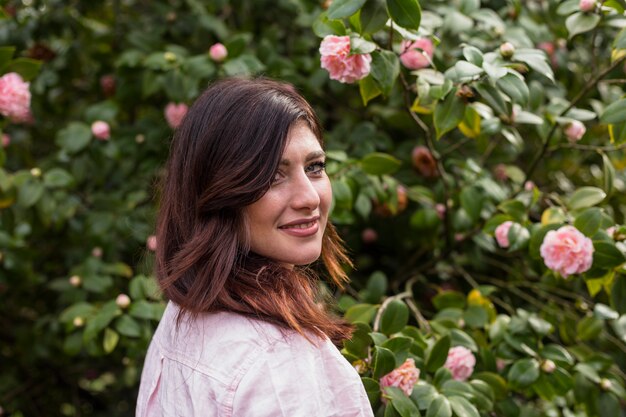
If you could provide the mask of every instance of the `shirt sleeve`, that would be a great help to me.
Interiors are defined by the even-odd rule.
[[[373,416],[372,410],[359,377],[355,371],[328,340],[322,341],[317,347],[298,335],[292,341],[276,343],[261,355],[239,382],[233,401],[233,416],[262,417],[304,417],[317,416],[368,417]]]

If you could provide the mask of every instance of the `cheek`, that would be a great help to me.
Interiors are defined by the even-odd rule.
[[[319,186],[318,191],[320,198],[320,205],[327,215],[332,202],[332,189],[330,181],[327,177],[323,180],[325,181],[321,181]]]

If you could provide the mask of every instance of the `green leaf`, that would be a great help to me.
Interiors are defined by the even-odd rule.
[[[541,259],[540,252],[540,248],[546,235],[549,231],[558,229],[562,225],[557,223],[551,223],[553,224],[548,224],[538,229],[532,231],[529,246],[529,253],[532,258],[537,259]]]
[[[480,417],[479,413],[475,406],[463,397],[459,396],[452,396],[448,398],[451,407],[454,413],[458,417]]]
[[[584,234],[589,237],[593,236],[597,231],[599,229],[602,222],[602,210],[596,207],[592,207],[587,209],[582,212],[575,218],[574,225],[578,230]]]
[[[374,379],[379,380],[383,376],[387,374],[393,370],[396,366],[395,359],[395,355],[389,350],[379,346],[375,346],[372,361],[373,375]]]
[[[530,93],[528,87],[524,81],[522,77],[511,73],[508,73],[497,81],[496,85],[516,103],[525,106],[528,102]]]
[[[160,320],[164,311],[165,307],[163,304],[157,303],[151,303],[145,300],[139,300],[132,303],[129,309],[129,314],[134,317],[138,318],[151,320],[156,321]]]
[[[339,20],[333,20],[329,19],[326,12],[324,12],[318,16],[318,17],[313,23],[312,27],[314,32],[317,36],[322,38],[328,35],[337,35],[342,36],[346,34],[346,29],[343,22]]]
[[[439,395],[436,389],[432,385],[420,379],[414,387],[411,397],[412,401],[416,403],[419,409],[423,410],[427,410],[434,399]]]
[[[91,131],[89,126],[83,123],[75,122],[70,122],[68,126],[57,133],[55,143],[69,153],[73,154],[78,152],[85,148],[90,143],[92,136]]]
[[[372,33],[376,32],[384,27],[389,17],[388,16],[384,0],[367,0],[361,10],[360,14],[361,28],[363,33]]]
[[[344,346],[347,351],[352,354],[360,358],[363,358],[367,356],[368,348],[372,342],[372,339],[369,334],[372,330],[368,324],[361,322],[355,323],[356,328],[352,335],[352,337],[344,342]]]
[[[6,65],[9,63],[14,54],[16,48],[13,46],[2,46],[4,47],[0,47],[0,70]]]
[[[475,47],[470,45],[466,45],[463,49],[463,55],[467,61],[475,65],[479,66],[483,66],[483,53],[479,49]]]
[[[614,280],[611,289],[611,306],[621,314],[626,314],[626,277],[623,275],[617,275]]]
[[[328,17],[331,19],[340,19],[352,16],[354,14],[362,7],[366,0],[334,0],[331,4],[327,11]]]
[[[489,318],[487,311],[483,307],[477,306],[470,306],[464,313],[463,318],[465,322],[469,327],[474,328],[480,328],[484,327],[487,323]]]
[[[602,269],[608,269],[616,267],[623,264],[626,260],[622,252],[617,248],[613,242],[599,241],[594,241],[593,244],[594,248],[593,261],[593,266]]]
[[[587,341],[592,340],[598,337],[604,327],[604,322],[596,317],[592,315],[585,317],[577,323],[576,330],[577,338],[582,341]]]
[[[461,330],[457,329],[451,329],[450,333],[451,341],[451,346],[463,346],[475,352],[478,351],[478,346],[474,340],[465,332]]]
[[[359,89],[363,104],[365,106],[374,98],[382,94],[382,92],[375,81],[372,76],[367,76],[359,81]]]
[[[64,310],[59,316],[58,320],[61,322],[72,322],[76,317],[80,317],[85,318],[91,316],[95,310],[95,308],[92,304],[85,302],[79,302],[70,306]]]
[[[509,384],[514,388],[521,389],[529,386],[539,378],[540,372],[538,360],[528,358],[526,359],[522,359],[515,362],[509,371],[508,376]]]
[[[434,112],[434,123],[436,131],[436,136],[438,140],[441,136],[457,127],[462,121],[464,116],[466,104],[452,92],[450,92],[443,102],[437,102]]]
[[[614,186],[614,181],[616,173],[615,174],[615,169],[611,160],[606,154],[602,154],[603,162],[603,187],[608,196],[612,193]]]
[[[474,86],[477,91],[480,95],[487,103],[491,107],[495,110],[498,115],[509,115],[509,111],[506,104],[503,99],[499,91],[492,86],[488,83],[476,83]]]
[[[35,179],[31,179],[23,183],[18,189],[17,200],[17,204],[23,208],[27,208],[33,206],[40,199],[44,191],[44,187],[40,180]]]
[[[6,73],[11,72],[15,72],[19,74],[25,81],[30,81],[36,77],[40,70],[42,64],[41,61],[36,60],[28,58],[17,58],[6,65],[2,70]]]
[[[419,417],[420,415],[419,411],[414,403],[405,395],[403,391],[398,388],[394,387],[387,387],[383,390],[385,391],[385,396],[389,399],[391,404],[398,413],[403,417]]]
[[[372,53],[371,76],[375,79],[384,95],[389,96],[393,87],[394,83],[400,72],[400,66],[398,58],[394,52],[385,50],[377,50]]]
[[[577,210],[597,205],[605,199],[606,193],[602,189],[595,187],[586,186],[580,188],[575,191],[568,201],[568,207],[572,210]]]
[[[626,28],[623,28],[616,37],[613,43],[613,49],[626,49]]]
[[[349,308],[346,312],[344,316],[345,319],[352,323],[361,322],[366,323],[370,323],[374,317],[377,311],[377,307],[375,305],[367,304],[358,304]]]
[[[407,305],[402,301],[396,299],[389,302],[382,314],[380,325],[380,331],[385,334],[389,335],[400,331],[408,324],[409,312]]]
[[[361,381],[363,384],[370,403],[374,407],[378,402],[380,398],[380,387],[379,383],[375,380],[371,378],[365,377],[361,377]]]
[[[452,417],[452,411],[450,403],[448,399],[443,395],[437,395],[430,403],[427,410],[426,417]]]
[[[74,182],[74,178],[68,172],[60,168],[56,167],[44,173],[43,178],[43,182],[45,186],[51,188],[60,187],[64,187],[68,186]]]
[[[128,337],[139,337],[141,334],[141,327],[139,323],[132,317],[126,314],[124,314],[116,320],[115,325],[115,329],[121,334]]]
[[[418,30],[420,26],[421,18],[421,10],[419,2],[416,0],[387,0],[387,7],[390,16],[394,22],[404,28]]]
[[[531,68],[547,78],[553,82],[554,82],[554,74],[550,65],[547,61],[547,55],[542,51],[537,49],[523,48],[518,48],[515,52],[512,58],[513,60],[522,62],[526,64]]]
[[[461,292],[455,291],[445,290],[447,291],[442,291],[432,298],[432,302],[435,307],[438,311],[448,308],[456,308],[461,309],[465,308],[466,302],[466,298]]]
[[[491,372],[481,372],[473,374],[472,378],[486,382],[492,389],[497,400],[501,400],[507,397],[507,383],[505,379],[501,376],[495,373]]]
[[[388,154],[377,152],[366,155],[361,161],[361,168],[367,173],[371,175],[386,175],[396,172],[401,165],[401,161]]]
[[[350,36],[350,54],[367,54],[373,52],[376,48],[376,44],[365,39],[357,35]]]
[[[118,343],[120,337],[118,333],[111,329],[107,327],[104,332],[103,346],[105,353],[110,353],[114,350]]]
[[[102,307],[93,317],[88,319],[83,336],[83,342],[87,343],[91,340],[101,331],[106,328],[113,319],[121,312],[114,300],[106,303]]]
[[[594,13],[590,13],[578,12],[569,16],[566,20],[565,25],[568,30],[569,34],[569,39],[571,39],[578,34],[584,33],[589,31],[593,29],[597,26],[601,19],[600,15]]]
[[[614,124],[626,121],[626,99],[622,99],[613,103],[606,107],[600,116],[600,122],[607,124]]]
[[[461,205],[468,215],[472,221],[472,222],[476,223],[480,218],[482,207],[483,207],[484,197],[480,189],[476,187],[472,186],[468,186],[463,188],[460,194],[460,199]]]
[[[434,344],[432,348],[429,352],[425,364],[425,369],[429,372],[434,372],[438,369],[442,367],[446,361],[451,342],[450,338],[447,334],[446,336],[442,337]]]

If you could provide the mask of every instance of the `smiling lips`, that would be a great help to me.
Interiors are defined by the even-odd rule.
[[[319,216],[311,219],[300,219],[278,227],[279,229],[290,235],[298,237],[307,237],[316,234],[319,229]]]

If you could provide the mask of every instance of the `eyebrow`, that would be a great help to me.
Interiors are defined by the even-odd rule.
[[[305,162],[308,162],[314,159],[320,158],[321,157],[325,157],[325,152],[320,150],[321,151],[315,151],[308,154],[305,159]],[[289,166],[291,161],[287,159],[283,159],[280,161],[280,165],[285,166]]]

